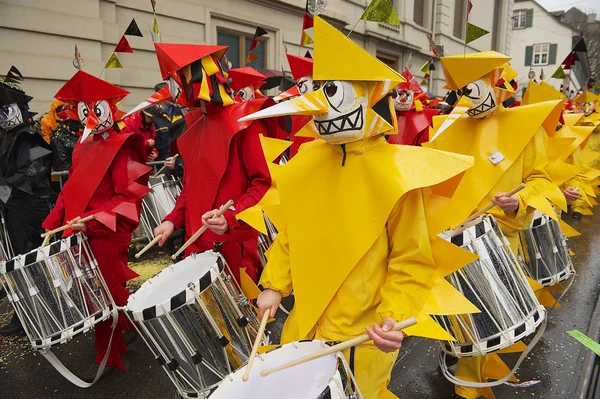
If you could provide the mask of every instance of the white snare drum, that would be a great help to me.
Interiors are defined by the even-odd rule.
[[[88,331],[98,323],[107,319],[111,316],[112,300],[90,248],[84,235],[80,233],[25,254],[0,263],[0,276],[8,297],[20,319],[34,349],[43,350],[53,345],[66,342],[78,334]]]
[[[536,210],[533,221],[530,227],[523,231],[520,235],[524,259],[525,269],[529,276],[545,287],[554,285],[563,281],[575,274],[573,264],[570,256],[566,236],[561,232],[560,224],[541,212]]]
[[[272,350],[255,359],[247,382],[242,382],[242,377],[245,372],[245,367],[224,379],[217,389],[210,395],[210,399],[231,399],[235,398],[252,399],[363,399],[351,372],[344,358],[340,353],[327,356],[262,377],[260,372],[324,349],[328,345],[323,341],[306,341],[287,344]]]
[[[145,236],[150,238],[154,238],[154,228],[161,224],[162,220],[174,209],[177,198],[181,191],[180,181],[172,176],[168,177],[163,176],[150,179],[148,185],[151,190],[142,200],[142,212],[140,218],[140,225]]]
[[[473,314],[446,316],[434,316],[438,322],[456,341],[441,341],[441,347],[447,353],[457,357],[479,356],[508,347],[534,332],[546,317],[546,311],[539,303],[528,283],[516,258],[511,252],[508,241],[498,227],[493,216],[485,216],[468,224],[466,229],[457,233],[447,233],[442,237],[449,241],[480,256],[480,258],[450,275],[448,281],[482,312]]]
[[[193,254],[182,261],[168,267],[144,283],[128,300],[125,313],[133,321],[136,328],[181,395],[186,398],[204,397],[228,375],[242,366],[248,359],[259,325],[256,315],[234,280],[225,273],[227,266],[222,256],[211,251],[200,254]]]

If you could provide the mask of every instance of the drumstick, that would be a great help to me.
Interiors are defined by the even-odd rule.
[[[135,258],[138,259],[146,252],[151,248],[157,243],[159,242],[163,235],[164,234],[160,233],[152,240],[140,251],[136,254],[135,253]]]
[[[365,334],[360,336],[340,343],[311,354],[268,370],[263,370],[260,374],[264,377],[268,376],[269,374],[293,367],[337,352],[341,352],[352,347],[365,343],[371,339],[368,334]],[[416,324],[417,322],[416,318],[412,317],[411,318],[398,322],[395,325],[392,329],[392,331],[398,331]]]
[[[151,177],[154,178],[160,175],[160,174],[166,167],[166,165],[164,165]],[[174,161],[178,156],[179,158],[179,154],[175,154],[172,158]]]
[[[188,247],[202,234],[209,228],[203,225],[200,229],[189,238],[183,245],[172,257],[174,260]],[[221,208],[211,217],[216,218],[221,217],[224,213],[226,211],[234,204],[233,200],[229,200],[228,202],[221,206]]]
[[[67,224],[55,229],[41,234],[41,237],[45,238],[46,237],[51,236],[57,233],[65,230],[71,227]],[[80,218],[76,223],[84,223],[92,220],[96,217],[93,214],[89,216],[82,218]],[[76,219],[78,218],[73,218]]]
[[[270,316],[270,310],[268,309],[264,312],[259,329],[248,361],[248,365],[246,366],[246,370],[242,378],[244,382],[248,381],[249,374],[260,345],[261,340],[263,336],[266,326]]]
[[[470,216],[462,223],[459,225],[461,226],[477,218],[485,213],[491,209],[495,206],[496,206],[492,201],[492,203],[488,205],[474,214]],[[516,187],[512,190],[505,194],[504,197],[510,197],[514,195],[524,189],[527,186],[523,183],[520,184],[520,185]]]

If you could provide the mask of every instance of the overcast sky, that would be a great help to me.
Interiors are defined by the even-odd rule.
[[[600,0],[535,0],[540,4],[548,10],[550,11],[563,10],[567,10],[572,7],[576,7],[585,12],[593,11],[596,12],[600,12]]]

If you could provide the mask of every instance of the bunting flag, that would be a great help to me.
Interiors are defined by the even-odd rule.
[[[118,52],[123,53],[133,53],[133,51],[124,34],[121,39],[115,48],[113,52],[118,53]]]
[[[468,22],[467,21],[466,26],[465,44],[467,44],[475,40],[488,34],[490,32],[486,30]]]
[[[11,66],[5,77],[4,81],[11,82],[13,82],[24,81],[24,78],[20,71],[14,66]]]
[[[427,86],[428,84],[427,80],[423,79],[420,84],[422,86]]]
[[[82,58],[78,49],[77,45],[75,45],[74,54],[74,58],[72,62],[74,67],[79,70],[82,70],[85,64],[83,59]]]
[[[143,37],[143,35],[136,22],[133,18],[129,25],[124,34],[124,35],[133,36]]]
[[[159,41],[160,31],[159,26],[157,20],[156,13],[154,13],[153,18],[153,25],[151,29],[151,32],[154,43],[155,42]]]
[[[434,61],[432,58],[429,62],[429,71],[434,71],[436,69],[435,66]]]
[[[560,79],[564,79],[567,77],[562,67],[560,65],[556,70],[551,77],[551,78]]]
[[[430,60],[427,60],[420,69],[420,71],[426,74],[429,74],[430,72]]]
[[[156,6],[156,0],[151,0],[151,4],[153,12],[154,14],[156,10],[156,8],[155,10]]]
[[[573,52],[582,52],[587,53],[587,48],[584,39],[585,38],[581,38],[572,49]]]
[[[106,69],[115,68],[123,68],[123,67],[119,60],[114,52],[111,55],[104,68]]]
[[[395,11],[391,0],[372,0],[365,10],[360,18],[362,20],[375,22],[386,23],[394,25],[400,25],[400,21]]]
[[[560,65],[564,65],[564,69],[571,69],[571,66],[573,66],[575,62],[574,58],[574,54],[572,51],[563,61]]]
[[[468,0],[467,5],[467,20],[468,20],[470,13],[473,7],[473,5],[471,1],[472,0]]]
[[[307,0],[303,21],[302,29],[301,42],[300,41],[301,46],[306,46],[314,43],[313,36],[313,29],[314,23],[313,16],[309,13],[308,8],[308,0]]]
[[[430,46],[430,49],[435,57],[439,58],[444,56],[444,46],[442,45],[437,45],[433,39],[431,35],[427,34],[427,38]]]
[[[257,26],[251,45],[249,51],[246,61],[246,65],[247,64],[260,58],[255,54],[253,52],[259,45],[262,42],[258,39],[260,38],[267,35],[268,33],[265,29],[259,26]]]

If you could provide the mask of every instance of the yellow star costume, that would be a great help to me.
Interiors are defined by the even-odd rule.
[[[262,286],[289,295],[294,289],[295,305],[284,325],[282,342],[305,339],[346,340],[364,333],[366,327],[387,317],[400,320],[416,315],[419,322],[405,333],[441,339],[453,339],[428,315],[470,313],[478,310],[443,278],[473,260],[474,255],[439,238],[428,226],[435,218],[430,214],[429,203],[434,194],[451,194],[454,183],[448,179],[456,178],[473,164],[471,157],[416,147],[389,145],[383,135],[396,133],[394,128],[382,115],[393,115],[392,98],[386,95],[403,80],[400,75],[373,57],[319,17],[315,17],[314,81],[323,85],[318,90],[246,117],[250,119],[293,114],[313,115],[313,119],[303,133],[324,139],[304,144],[298,154],[283,167],[272,168],[275,189],[271,199],[260,204],[280,232],[267,254],[268,260],[261,279]],[[397,353],[383,353],[370,342],[346,353],[365,399],[381,399],[395,397],[386,389]],[[276,145],[272,140],[265,139],[265,152],[272,159]]]
[[[519,206],[517,211],[509,214],[496,207],[489,211],[497,220],[501,229],[509,241],[513,252],[517,254],[520,242],[518,233],[531,224],[534,208],[557,218],[548,199],[559,203],[564,200],[563,194],[551,180],[545,168],[549,161],[545,145],[545,132],[555,130],[562,107],[562,99],[506,109],[501,105],[504,100],[515,93],[504,83],[498,86],[502,73],[502,66],[511,59],[499,53],[491,51],[472,54],[442,57],[441,61],[447,84],[446,88],[457,91],[473,104],[465,115],[457,119],[440,134],[438,130],[444,125],[445,116],[434,117],[431,135],[433,140],[425,146],[472,156],[476,159],[474,167],[466,171],[451,199],[440,206],[438,222],[441,229],[458,225],[473,212],[491,203],[495,195],[508,192],[521,183],[525,183],[525,188],[517,194]],[[476,374],[466,372],[462,379],[477,382],[486,382],[485,375],[490,375],[490,359],[472,358],[460,358],[458,370],[479,370]],[[459,387],[457,393],[467,398],[483,395],[487,398],[492,398],[491,390],[481,390]],[[535,293],[545,295],[540,283],[528,279]]]
[[[597,108],[598,108],[599,97],[588,91],[586,91],[572,101],[578,104],[580,110],[585,115],[580,125],[587,126],[592,126],[595,128],[592,134],[588,140],[584,150],[596,153],[596,156],[587,156],[590,160],[590,166],[597,168],[599,164],[598,161],[598,155],[600,155],[600,114]]]

